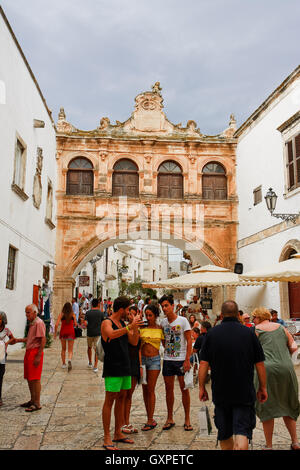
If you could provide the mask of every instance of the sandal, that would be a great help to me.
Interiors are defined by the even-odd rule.
[[[111,441],[116,442],[127,444],[134,444],[134,441],[128,438],[121,438],[119,439],[114,439]]]
[[[175,423],[170,423],[170,422],[166,424],[165,424],[162,429],[164,430],[168,430],[175,426]]]
[[[157,422],[154,421],[152,424],[145,423],[145,424],[142,429],[142,431],[148,431],[153,429],[157,426]]]
[[[193,426],[192,428],[191,424],[184,424],[184,430],[187,431],[193,431]]]
[[[102,447],[105,449],[110,451],[119,450],[118,448],[113,445],[103,445]]]
[[[293,443],[295,444],[291,444],[290,449],[291,450],[300,450],[300,446],[299,443]]]
[[[31,400],[29,401],[24,403],[20,405],[20,407],[27,408],[29,408],[32,404],[33,406],[33,402]]]
[[[41,407],[39,407],[35,404],[32,404],[32,405],[24,410],[27,412],[32,412],[36,411],[41,410]]]
[[[138,429],[134,428],[135,427],[131,424],[127,424],[129,425],[124,425],[121,429],[122,432],[126,434],[129,434],[138,433]]]

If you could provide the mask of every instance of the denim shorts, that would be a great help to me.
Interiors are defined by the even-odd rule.
[[[250,404],[248,405],[229,405],[225,406],[219,405],[215,405],[215,410],[214,421],[218,431],[218,439],[220,441],[229,439],[233,435],[239,435],[246,436],[250,440],[252,440],[252,432],[256,424],[255,405]]]
[[[142,356],[142,365],[144,365],[146,366],[146,370],[161,370],[161,358],[159,354],[157,356],[151,357]]]

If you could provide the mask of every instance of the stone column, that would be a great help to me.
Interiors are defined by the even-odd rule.
[[[71,277],[66,277],[55,275],[53,283],[53,305],[52,312],[55,322],[61,312],[63,305],[67,302],[72,303],[73,292],[75,285],[75,280]]]

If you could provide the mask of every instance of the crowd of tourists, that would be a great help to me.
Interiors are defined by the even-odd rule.
[[[190,414],[190,393],[185,381],[186,374],[197,365],[200,402],[208,401],[207,383],[211,380],[212,400],[214,404],[214,420],[221,449],[248,449],[256,423],[257,416],[262,422],[265,439],[265,451],[273,448],[274,419],[282,417],[291,438],[291,450],[300,450],[296,429],[296,423],[300,410],[298,395],[298,383],[291,356],[297,349],[297,344],[276,311],[260,307],[255,309],[250,315],[238,309],[236,302],[230,300],[223,303],[221,311],[213,323],[196,296],[186,306],[174,305],[173,295],[132,299],[122,296],[115,299],[96,299],[91,295],[65,303],[54,327],[54,337],[60,337],[62,368],[72,371],[73,346],[78,331],[84,332],[87,339],[88,368],[98,373],[98,352],[100,342],[104,353],[102,373],[105,383],[105,396],[102,412],[104,436],[103,447],[109,451],[118,450],[118,442],[134,445],[133,435],[139,432],[150,432],[159,425],[154,418],[156,402],[156,383],[161,372],[164,380],[167,417],[162,430],[167,431],[174,427],[174,389],[176,376],[180,388],[184,419],[182,424],[185,431],[193,431]],[[7,326],[7,318],[5,312],[0,312],[0,407],[3,403],[1,398],[7,347],[20,342],[27,344],[24,359],[24,377],[28,382],[30,400],[20,405],[27,413],[40,410],[41,379],[45,342],[45,323],[39,318],[37,307],[33,304],[25,307],[25,314],[29,324],[28,335],[24,338],[16,338]],[[146,420],[140,430],[130,419],[132,400],[137,384],[142,384]],[[115,419],[114,434],[111,436],[111,417],[113,406]]]

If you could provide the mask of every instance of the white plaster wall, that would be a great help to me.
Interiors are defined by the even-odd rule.
[[[300,79],[286,89],[283,93],[250,127],[239,140],[237,151],[237,186],[239,201],[239,240],[257,233],[282,221],[269,215],[265,202],[264,197],[268,189],[272,187],[278,197],[275,213],[297,213],[300,209],[300,187],[287,195],[286,182],[286,174],[283,137],[277,128],[296,113],[300,107]],[[296,226],[267,238],[243,247],[238,250],[238,261],[244,264],[244,272],[264,267],[278,261],[284,245],[291,239],[300,239],[300,226]],[[280,312],[280,305],[279,284],[273,282],[261,287],[238,287],[236,297],[240,309],[250,313],[255,307],[263,306],[277,310],[280,315],[286,316],[286,312]],[[253,190],[262,184],[263,201],[254,207],[253,200]]]
[[[0,102],[0,162],[1,166],[0,177],[0,198],[1,202],[0,221],[0,309],[6,311],[9,320],[8,325],[16,336],[23,336],[26,321],[24,309],[27,304],[32,302],[33,285],[42,280],[43,268],[47,261],[54,261],[55,239],[55,230],[51,230],[45,222],[48,181],[49,177],[53,186],[53,215],[52,220],[55,224],[56,207],[55,202],[56,176],[56,166],[55,153],[56,149],[55,130],[51,120],[35,84],[13,39],[1,15],[0,18],[0,82],[4,85],[5,93]],[[13,180],[16,133],[20,135],[27,146],[26,179],[24,191],[30,197],[25,202],[10,188]],[[41,206],[37,210],[33,205],[32,195],[37,153],[37,147],[41,147],[43,151],[42,185],[43,189]],[[18,248],[15,282],[15,287],[13,291],[6,289],[6,278],[9,243]],[[34,119],[45,121],[45,128],[35,129],[32,124]],[[53,278],[53,270],[51,269],[51,281]]]
[[[239,262],[243,263],[244,267],[244,272],[263,268],[275,262],[278,262],[282,249],[287,242],[292,239],[300,239],[300,232],[299,225],[295,227],[262,240],[256,243],[251,244],[239,250]],[[237,287],[236,299],[238,304],[241,309],[249,313],[255,308],[261,306],[274,309],[278,311],[280,317],[286,313],[280,311],[279,282],[267,282],[264,286],[254,287],[250,286],[244,287]]]
[[[239,201],[239,233],[238,240],[242,239],[271,226],[278,224],[281,220],[271,217],[266,207],[264,196],[271,186],[276,193],[278,197],[275,213],[298,213],[300,206],[300,190],[296,191],[289,197],[285,198],[285,172],[284,147],[281,134],[277,129],[280,125],[300,110],[300,82],[298,78],[283,94],[252,126],[245,134],[240,137],[237,148],[237,189]],[[263,201],[254,207],[253,200],[253,190],[262,184]]]

